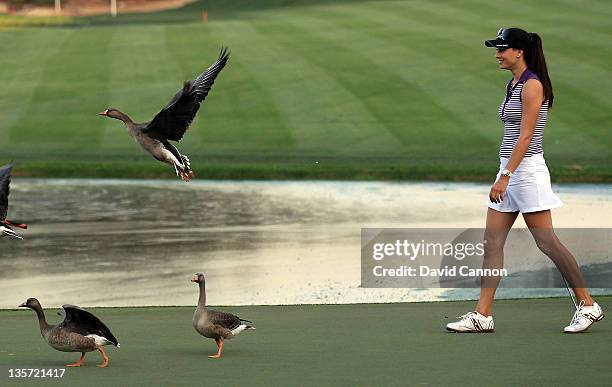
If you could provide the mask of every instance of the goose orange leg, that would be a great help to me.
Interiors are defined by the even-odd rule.
[[[181,167],[177,163],[173,163],[177,176],[179,176],[183,181],[188,182],[191,176],[192,178],[193,174],[194,173],[184,173]]]
[[[221,355],[223,347],[224,342],[223,339],[215,339],[216,343],[218,347],[218,351],[216,355],[210,355],[207,357],[212,358],[221,358]]]
[[[104,358],[104,363],[99,365],[97,366],[101,368],[106,368],[109,362],[109,359],[105,351],[102,346],[98,346],[98,350],[100,351]]]
[[[82,354],[79,360],[75,363],[70,364],[66,364],[66,366],[71,367],[79,367],[84,364],[84,358],[86,354],[85,352],[82,352]]]

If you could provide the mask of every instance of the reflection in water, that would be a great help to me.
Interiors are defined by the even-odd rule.
[[[198,291],[189,281],[192,273],[201,271],[207,274],[210,304],[265,304],[404,301],[443,299],[450,293],[437,289],[360,289],[360,227],[483,227],[484,202],[489,185],[448,183],[235,182],[199,182],[151,181],[14,179],[11,195],[11,218],[28,222],[32,227],[23,233],[24,241],[0,239],[0,308],[14,307],[29,297],[38,297],[45,306],[69,303],[92,306],[145,305],[182,305],[195,303]],[[560,218],[566,227],[602,227],[611,218],[610,186],[571,186],[559,191],[566,204],[584,216],[584,208],[593,212],[587,225],[570,212]],[[460,297],[475,297],[477,292],[462,292]]]

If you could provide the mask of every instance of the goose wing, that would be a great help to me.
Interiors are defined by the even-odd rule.
[[[151,135],[156,135],[169,140],[180,141],[192,122],[199,109],[201,103],[207,96],[217,76],[227,63],[229,56],[227,48],[223,48],[217,60],[206,70],[193,81],[185,82],[183,88],[176,93],[172,99],[146,126],[142,131]]]
[[[241,325],[241,319],[233,314],[223,312],[215,311],[208,311],[210,322],[215,325],[225,328],[229,330],[233,330]]]
[[[118,341],[107,326],[93,314],[74,305],[63,305],[62,307],[65,313],[65,317],[60,327],[69,331],[80,334],[85,336],[93,334],[103,337],[116,346],[118,345]]]
[[[9,164],[0,168],[0,221],[5,220],[7,215],[8,209],[8,204],[9,188],[11,177],[11,172],[14,164]]]

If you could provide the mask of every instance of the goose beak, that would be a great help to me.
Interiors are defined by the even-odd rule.
[[[17,307],[27,307],[26,302],[24,302]]]
[[[104,116],[108,116],[108,109],[107,109],[104,111],[97,114]]]

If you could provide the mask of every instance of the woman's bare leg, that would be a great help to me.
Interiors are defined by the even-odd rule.
[[[530,213],[524,213],[523,216],[540,250],[546,254],[555,264],[563,276],[572,288],[577,299],[577,302],[584,301],[584,305],[589,306],[594,302],[586,288],[586,284],[575,258],[561,242],[556,235],[553,228],[551,210]]]
[[[499,269],[503,268],[503,250],[508,233],[517,217],[519,212],[500,212],[489,208],[487,214],[486,227],[484,235],[485,244],[483,266],[484,269]],[[481,286],[480,297],[475,310],[485,316],[491,316],[493,302],[496,290],[502,277],[481,277]]]

